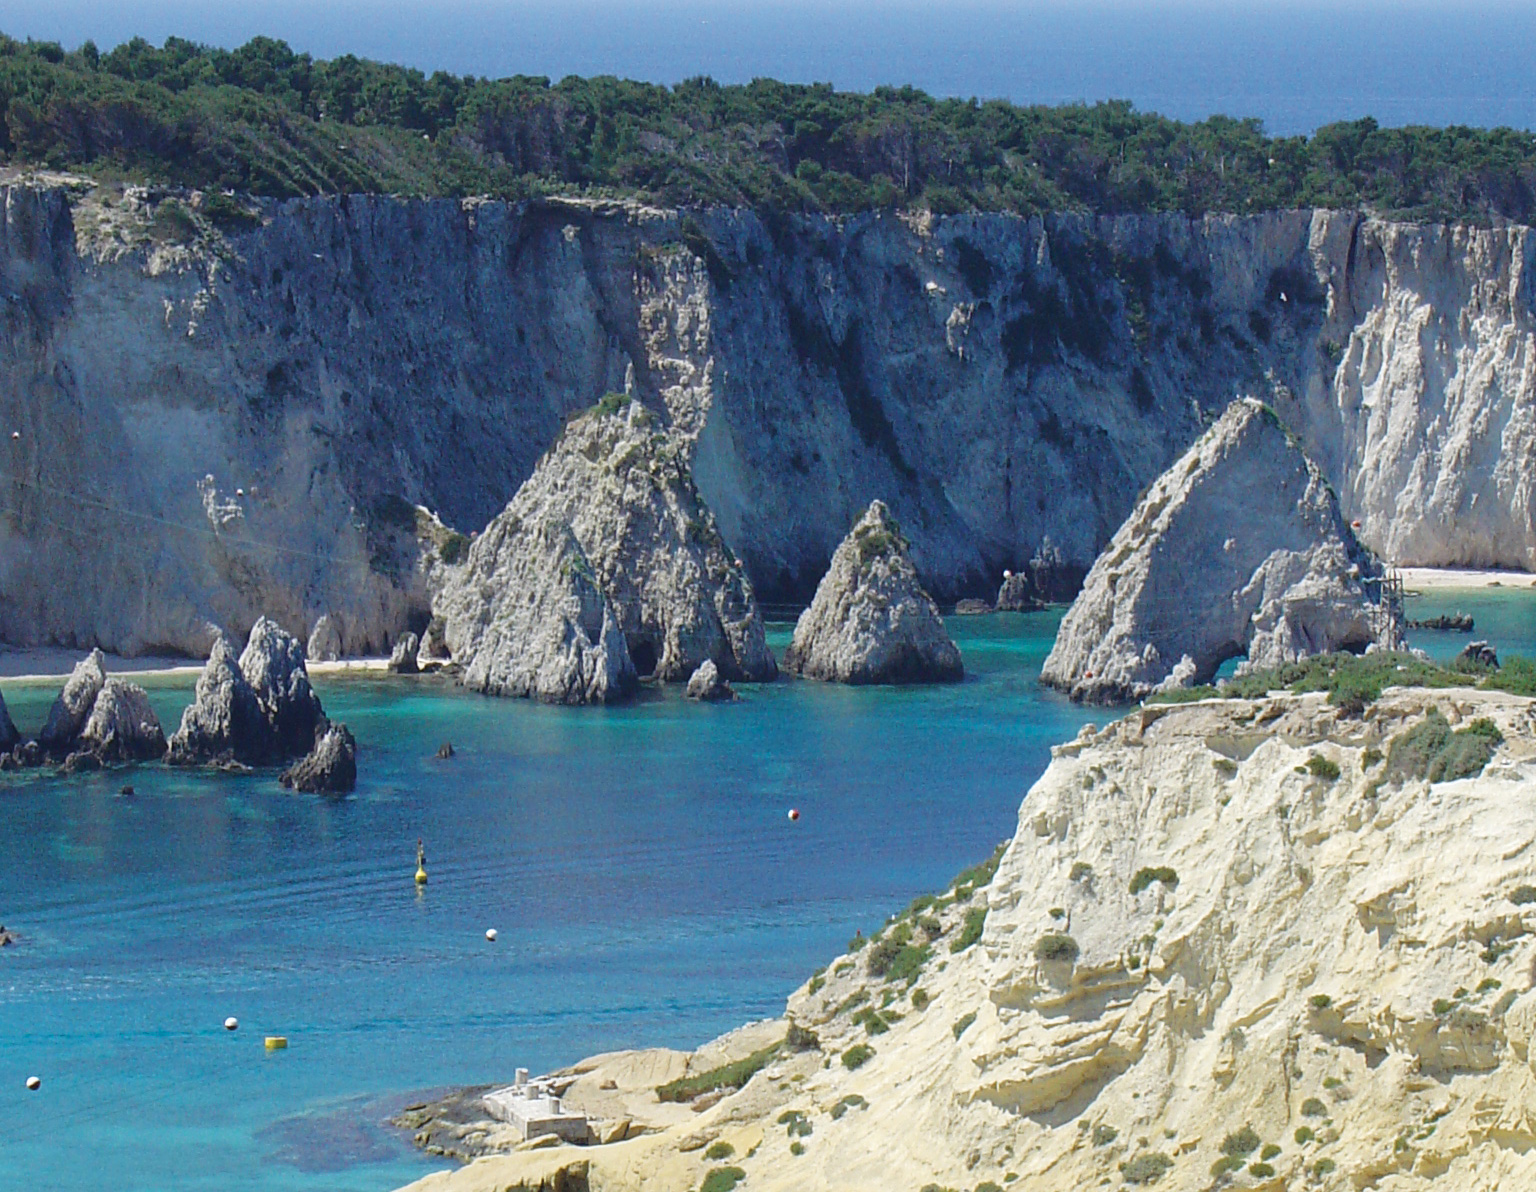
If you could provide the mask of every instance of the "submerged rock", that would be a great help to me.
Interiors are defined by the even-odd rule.
[[[461,577],[440,594],[439,607],[443,610],[455,659],[463,663],[462,683],[486,694],[526,697],[557,704],[609,703],[629,698],[637,687],[637,675],[614,611],[597,583],[591,564],[568,527],[547,523],[528,530],[504,516],[494,520],[472,547]]]
[[[692,480],[683,447],[662,433],[653,416],[637,403],[614,394],[570,425],[508,505],[472,544],[467,565],[446,572],[433,610],[444,617],[444,639],[470,685],[493,691],[499,685],[471,681],[491,669],[531,673],[539,668],[537,658],[517,663],[504,652],[516,643],[501,639],[502,661],[493,669],[477,656],[491,608],[505,602],[507,580],[530,557],[570,557],[608,609],[637,675],[681,682],[708,658],[728,680],[771,680],[777,672],[750,581],[738,559],[722,539]],[[603,700],[629,691],[627,683],[603,684]],[[539,588],[575,582],[557,577],[538,577]],[[561,532],[572,536],[574,552],[559,542]],[[519,637],[528,640],[535,627],[528,621]],[[595,619],[587,640],[597,641]]]
[[[348,793],[356,786],[356,741],[345,724],[328,724],[322,730],[308,754],[281,774],[279,780],[283,786],[299,792],[318,793]]]
[[[960,651],[947,634],[937,605],[922,587],[907,552],[908,544],[883,501],[875,500],[837,549],[809,607],[801,615],[785,658],[785,669],[814,678],[853,684],[894,684],[955,681],[964,677]]]
[[[686,694],[689,699],[711,702],[723,702],[735,700],[737,696],[735,691],[721,675],[712,660],[705,660],[695,671],[688,681]]]
[[[387,666],[388,672],[398,674],[416,674],[418,670],[417,660],[419,645],[419,640],[416,634],[407,632],[397,640]]]
[[[309,661],[338,661],[342,654],[342,639],[337,621],[329,614],[323,614],[316,622],[310,635],[306,650],[306,656]]]
[[[1100,556],[1062,623],[1041,677],[1079,700],[1107,702],[1142,698],[1156,689],[1208,682],[1227,658],[1246,654],[1245,669],[1262,669],[1317,653],[1399,645],[1379,600],[1381,568],[1357,540],[1341,513],[1335,493],[1273,411],[1255,400],[1237,400],[1176,464],[1158,479]]]
[[[302,645],[265,616],[256,622],[237,663],[228,639],[217,640],[196,686],[194,701],[184,712],[180,726],[170,740],[168,760],[177,765],[217,764],[235,762],[247,765],[273,765],[308,753],[325,718],[321,704],[309,684]]]

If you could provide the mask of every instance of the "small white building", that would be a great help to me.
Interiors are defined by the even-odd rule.
[[[512,1125],[525,1140],[552,1134],[568,1142],[584,1144],[591,1138],[587,1115],[566,1109],[554,1089],[554,1082],[547,1080],[528,1080],[527,1069],[517,1069],[514,1084],[492,1090],[482,1098],[492,1117]]]

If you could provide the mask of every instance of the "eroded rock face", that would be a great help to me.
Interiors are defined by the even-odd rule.
[[[712,660],[705,660],[688,680],[686,695],[689,699],[710,702],[727,702],[737,699],[735,691],[721,675]]]
[[[1081,592],[1064,619],[1041,676],[1076,699],[1108,702],[1140,698],[1157,689],[1209,681],[1226,658],[1246,654],[1248,668],[1265,668],[1316,653],[1399,643],[1378,601],[1380,568],[1354,538],[1330,486],[1271,410],[1254,400],[1236,401],[1180,460],[1158,479],[1094,564]]]
[[[548,522],[524,529],[520,522],[505,516],[495,519],[470,549],[468,561],[439,594],[437,606],[445,621],[445,640],[462,669],[461,681],[471,689],[494,695],[526,697],[557,704],[611,703],[630,698],[638,683],[636,672],[613,609],[598,584],[592,565],[568,527]]]
[[[42,731],[37,742],[46,753],[58,755],[69,752],[90,715],[96,699],[107,679],[102,651],[95,649],[75,667],[52,706]]]
[[[396,642],[387,666],[388,672],[399,674],[414,674],[418,672],[417,660],[420,643],[417,634],[406,632]]]
[[[172,764],[191,765],[232,761],[247,765],[272,765],[307,754],[324,719],[323,709],[309,684],[302,645],[265,616],[253,626],[246,646],[237,662],[227,638],[217,640],[197,684],[193,703],[184,711],[180,727],[170,740],[168,759]]]
[[[541,588],[556,582],[578,598],[587,616],[597,617],[598,607],[583,587],[590,583],[619,630],[636,673],[669,681],[685,680],[706,658],[714,661],[726,679],[769,680],[777,674],[750,581],[718,531],[691,478],[683,449],[640,404],[615,395],[573,422],[510,503],[474,542],[466,568],[448,569],[433,609],[444,617],[444,639],[472,687],[488,668],[476,660],[478,626],[490,619],[490,605],[515,603],[517,590],[503,591],[507,578],[534,558],[570,560],[571,576],[535,579]],[[538,659],[513,666],[509,656],[498,667],[537,671]],[[605,699],[626,688],[622,681],[603,687]],[[590,642],[601,637],[597,621],[591,621]],[[530,624],[516,638],[524,642],[536,628]],[[510,650],[515,640],[504,636],[499,649]],[[560,681],[555,689],[574,691],[579,687]],[[543,641],[553,643],[550,633],[538,630]],[[613,668],[613,679],[622,680],[622,668]]]
[[[938,607],[922,587],[908,555],[906,541],[884,502],[875,500],[839,546],[810,606],[801,614],[784,661],[786,669],[808,677],[851,684],[892,684],[955,681],[964,677],[960,651],[947,634]]]
[[[306,657],[308,661],[336,661],[340,659],[342,650],[342,637],[335,619],[329,614],[324,614],[316,621],[309,638],[306,649]]]
[[[313,749],[304,757],[281,774],[279,780],[282,785],[299,792],[340,794],[351,792],[356,786],[356,741],[345,724],[327,724],[316,739]]]
[[[156,760],[166,755],[167,744],[161,725],[143,687],[115,678],[107,678],[103,684],[76,741],[76,748],[87,751],[106,762],[128,762]]]

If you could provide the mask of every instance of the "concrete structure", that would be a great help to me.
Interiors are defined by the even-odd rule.
[[[515,1084],[490,1091],[482,1099],[492,1116],[513,1126],[525,1140],[552,1134],[568,1142],[583,1144],[590,1140],[589,1120],[584,1113],[566,1110],[555,1090],[555,1082],[547,1079],[529,1081],[527,1070],[519,1068],[515,1074]]]

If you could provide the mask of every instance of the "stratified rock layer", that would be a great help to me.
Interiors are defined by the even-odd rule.
[[[462,668],[463,685],[488,694],[527,697],[555,704],[612,703],[628,698],[637,686],[636,672],[613,609],[597,583],[591,563],[568,528],[550,522],[526,528],[504,516],[494,520],[472,546],[468,561],[440,593],[436,604],[445,621],[445,639]]]
[[[283,786],[300,792],[342,794],[352,791],[356,784],[356,741],[345,724],[328,724],[321,731],[311,752],[281,774],[279,780]]]
[[[1340,719],[1324,693],[1146,708],[1054,750],[1051,765],[1028,794],[994,875],[899,917],[790,996],[788,1015],[816,1050],[781,1048],[738,1092],[689,1106],[659,1103],[650,1088],[683,1075],[698,1075],[784,1036],[785,1023],[728,1052],[729,1035],[692,1056],[638,1051],[594,1057],[560,1075],[567,1103],[653,1131],[618,1144],[490,1156],[414,1185],[423,1192],[552,1187],[580,1172],[590,1187],[620,1192],[700,1187],[724,1142],[756,1192],[876,1192],[1003,1187],[1018,1192],[1154,1186],[1162,1192],[1198,1192],[1223,1184],[1211,1171],[1236,1152],[1230,1187],[1412,1192],[1536,1187],[1536,996],[1527,977],[1536,955],[1536,744],[1530,700],[1490,691],[1391,689],[1362,718]],[[1433,707],[1458,729],[1497,730],[1503,738],[1481,775],[1433,784],[1385,777],[1381,755],[1431,717]]]
[[[1374,642],[1396,646],[1379,600],[1379,567],[1356,540],[1327,481],[1271,410],[1254,400],[1236,401],[1180,460],[1158,479],[1095,563],[1063,622],[1041,677],[1080,700],[1113,701],[1139,698],[1156,689],[1209,681],[1224,660],[1243,654],[1253,670],[1336,649],[1362,650]]]
[[[964,677],[960,651],[947,634],[938,607],[922,587],[908,554],[908,545],[885,503],[876,499],[839,546],[810,606],[801,614],[785,658],[785,669],[813,678],[852,684],[894,684],[954,681]]]
[[[476,679],[492,670],[534,673],[543,667],[537,654],[516,661],[509,654],[494,668],[480,659],[480,628],[493,619],[492,605],[526,623],[526,612],[510,613],[522,594],[510,576],[525,571],[531,558],[568,560],[567,576],[526,576],[519,583],[560,584],[579,596],[585,615],[597,616],[598,606],[576,589],[589,581],[615,621],[637,673],[671,681],[683,681],[707,658],[729,679],[768,680],[777,673],[750,583],[697,493],[681,447],[661,431],[654,417],[638,404],[614,394],[571,425],[506,508],[473,543],[467,567],[447,569],[433,609],[444,617],[444,638],[468,685],[494,691]],[[515,634],[501,637],[497,649],[525,648],[536,636],[545,648],[559,648],[564,635],[528,622]],[[621,693],[622,682],[604,686],[603,698]],[[595,643],[601,635],[594,620],[588,639]],[[558,599],[545,610],[565,607]]]
[[[265,616],[252,627],[246,647],[236,663],[228,639],[217,639],[196,686],[194,700],[184,711],[180,726],[170,739],[168,761],[180,765],[213,764],[232,761],[247,765],[273,765],[308,754],[325,719],[321,705],[309,684],[302,645]]]

